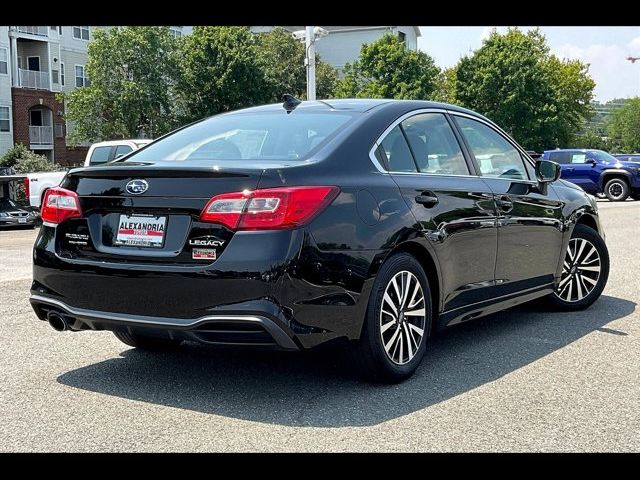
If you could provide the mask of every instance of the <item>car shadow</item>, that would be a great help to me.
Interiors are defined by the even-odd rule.
[[[526,305],[449,329],[437,335],[430,341],[425,360],[412,378],[398,385],[380,385],[361,382],[346,366],[348,361],[334,350],[293,353],[219,350],[193,344],[171,353],[146,353],[131,349],[123,351],[119,357],[73,370],[58,377],[61,384],[98,393],[194,411],[259,422],[295,426],[332,427],[373,425],[405,415],[451,398],[511,373],[593,332],[604,335],[624,336],[624,332],[605,327],[608,323],[631,314],[636,306],[635,302],[603,295],[590,309],[580,312],[563,313],[549,312],[535,305]]]

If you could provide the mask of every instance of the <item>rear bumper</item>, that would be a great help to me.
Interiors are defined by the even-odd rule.
[[[121,330],[144,331],[149,334],[161,335],[165,334],[173,338],[187,339],[208,344],[263,347],[275,347],[286,350],[298,350],[299,348],[290,335],[273,320],[263,315],[209,315],[193,319],[133,315],[98,311],[72,307],[61,301],[41,295],[31,294],[30,302],[39,318],[44,319],[49,312],[54,311],[65,316],[72,330]]]

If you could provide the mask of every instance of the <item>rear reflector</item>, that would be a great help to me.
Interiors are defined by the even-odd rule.
[[[30,182],[28,177],[25,177],[23,181],[23,185],[24,189],[25,197],[27,200],[28,201],[30,201]]]
[[[68,219],[73,218],[82,217],[78,195],[74,192],[63,188],[57,187],[46,191],[41,209],[41,215],[42,221],[51,224],[58,224]]]
[[[233,230],[260,230],[297,228],[307,223],[326,206],[334,200],[339,192],[339,188],[331,186],[306,186],[304,187],[287,187],[221,194],[211,198],[203,210],[201,217],[201,221],[222,224]]]

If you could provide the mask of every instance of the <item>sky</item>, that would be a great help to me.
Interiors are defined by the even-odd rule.
[[[640,57],[640,27],[539,27],[547,39],[552,52],[560,58],[579,59],[590,65],[589,72],[596,83],[594,94],[596,100],[603,102],[616,98],[640,96],[640,61],[632,63],[625,58],[629,56]],[[455,65],[461,57],[480,47],[483,39],[487,37],[493,28],[497,28],[500,33],[506,31],[508,27],[429,27],[420,27],[422,36],[418,40],[418,47],[433,57],[438,67],[445,68]],[[536,27],[518,27],[524,30]]]

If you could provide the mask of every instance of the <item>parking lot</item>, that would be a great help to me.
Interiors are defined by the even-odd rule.
[[[37,320],[28,303],[31,269],[31,249],[37,230],[0,230],[0,451],[542,451],[640,451],[640,248],[640,201],[617,203],[601,201],[599,205],[611,256],[611,274],[602,298],[588,310],[576,313],[553,313],[535,306],[524,306],[454,328],[432,339],[426,358],[415,376],[403,384],[388,386],[366,384],[350,374],[336,352],[280,353],[221,352],[199,346],[188,346],[175,353],[140,353],[119,342],[110,332],[59,333]]]

